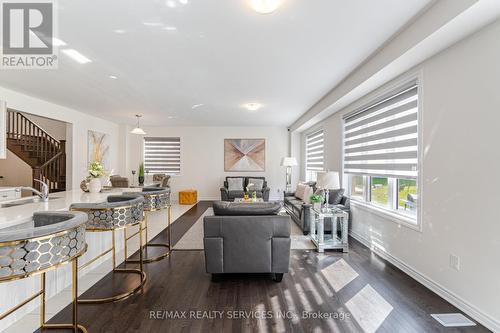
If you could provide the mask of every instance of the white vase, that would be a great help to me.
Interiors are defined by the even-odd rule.
[[[98,193],[100,192],[102,188],[102,184],[100,179],[98,178],[92,178],[88,185],[89,192],[92,193]]]

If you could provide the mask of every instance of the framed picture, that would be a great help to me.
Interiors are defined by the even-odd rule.
[[[227,172],[260,172],[265,171],[265,161],[266,157],[265,146],[265,139],[224,139],[224,170]]]

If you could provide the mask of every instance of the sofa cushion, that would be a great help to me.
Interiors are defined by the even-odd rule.
[[[242,198],[244,195],[244,191],[242,190],[231,190],[229,191],[228,192],[228,197],[232,199],[237,198]]]
[[[311,203],[310,197],[314,194],[314,191],[312,187],[308,186],[304,192],[304,196],[303,199],[304,203],[309,204]]]
[[[296,197],[302,200],[303,200],[306,193],[306,190],[308,190],[309,186],[305,184],[301,183],[300,182],[297,186],[295,194]]]
[[[337,205],[341,203],[344,192],[344,189],[337,189],[333,190],[329,190],[329,204],[333,205]]]
[[[262,191],[264,183],[264,179],[253,178],[249,178],[248,181],[248,185],[249,191],[258,190]],[[253,184],[251,187],[250,184]]]
[[[228,190],[231,191],[244,191],[244,178],[238,178],[228,177],[227,180],[228,186]]]
[[[219,216],[242,216],[265,215],[277,215],[281,211],[282,207],[280,202],[237,203],[231,202],[218,201],[213,203],[214,215]]]

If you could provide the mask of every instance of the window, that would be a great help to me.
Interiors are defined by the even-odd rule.
[[[353,175],[352,177],[351,175],[350,188],[350,194],[351,198],[355,198],[357,199],[364,200],[365,194],[364,187],[365,189],[365,181],[363,176]]]
[[[324,135],[323,130],[320,130],[306,135],[306,143],[305,141],[306,149],[306,181],[316,181],[316,172],[324,170]]]
[[[389,206],[389,183],[388,178],[384,177],[371,177],[371,185],[370,190],[371,188],[370,196],[371,202],[377,205],[383,206],[385,207]]]
[[[181,152],[180,137],[144,137],[144,167],[147,172],[154,173],[163,173],[171,175],[179,175],[181,170]]]
[[[404,86],[365,108],[347,115],[344,119],[344,171],[349,181],[349,193],[353,199],[410,217],[415,218],[417,213],[418,199],[417,179],[418,175],[418,85],[414,82]]]

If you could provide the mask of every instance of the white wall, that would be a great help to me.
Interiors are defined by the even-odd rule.
[[[0,176],[4,176],[0,181],[0,186],[32,186],[32,168],[22,160],[9,150],[7,152],[6,159],[0,159]],[[29,192],[25,192],[22,194],[31,195]]]
[[[500,34],[500,20],[430,59],[410,72],[422,73],[423,98],[421,135],[423,140],[423,158],[421,162],[422,182],[422,232],[403,226],[365,209],[353,206],[352,213],[353,217],[352,230],[353,234],[380,252],[418,279],[495,331],[500,331],[500,266],[498,257],[500,253],[500,229],[498,204],[500,200],[500,151],[497,146],[500,141],[500,46],[498,42]],[[382,90],[394,83],[390,83],[319,124],[326,132],[326,161],[328,169],[339,170],[342,164],[342,115],[366,103]],[[450,253],[461,257],[461,268],[458,272],[449,267]]]
[[[31,114],[23,113],[27,118],[39,126],[50,135],[57,140],[66,140],[66,123],[52,119]]]
[[[93,130],[109,134],[110,136],[110,162],[111,166],[117,173],[122,172],[119,157],[118,139],[119,135],[119,125],[105,120],[82,113],[76,110],[26,95],[15,91],[0,87],[0,100],[5,100],[8,107],[20,111],[69,123],[66,130],[67,140],[68,162],[67,189],[78,188],[81,180],[87,176],[87,130]]]
[[[285,168],[280,166],[281,158],[287,155],[288,149],[288,133],[286,128],[270,127],[143,127],[149,136],[181,136],[181,175],[173,177],[171,184],[173,192],[172,196],[173,200],[177,200],[179,190],[193,188],[197,189],[199,199],[204,200],[220,199],[220,190],[225,176],[243,175],[265,176],[268,182],[268,186],[271,188],[270,197],[275,199],[279,198],[285,186]],[[266,138],[266,172],[224,172],[224,138]],[[128,165],[127,176],[131,177],[131,170],[137,170],[139,164],[142,160],[143,152],[143,137],[131,134],[127,130],[126,134],[129,144],[127,153]]]

